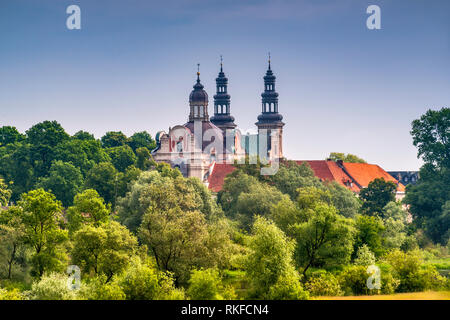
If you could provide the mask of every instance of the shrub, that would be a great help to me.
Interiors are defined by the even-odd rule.
[[[219,292],[221,285],[221,280],[218,271],[215,269],[207,269],[205,270],[193,270],[190,278],[188,282],[189,286],[187,293],[190,298],[194,300],[219,300],[223,299]]]
[[[309,292],[313,296],[339,296],[344,294],[339,283],[338,279],[331,273],[324,272],[322,273],[316,273],[312,275],[310,279],[306,282],[305,287]]]
[[[60,273],[51,273],[51,274],[43,276],[40,281],[34,282],[30,293],[30,298],[34,300],[76,300],[76,291],[69,289],[67,284],[68,276]]]
[[[338,277],[338,279],[342,289],[346,295],[364,295],[385,294],[389,294],[393,293],[400,283],[393,273],[391,266],[379,265],[380,271],[381,289],[369,289],[367,285],[367,281],[369,277],[366,266],[351,266],[345,269]]]
[[[420,252],[416,251],[405,253],[399,250],[393,250],[384,258],[392,267],[395,275],[400,281],[397,291],[400,292],[410,292],[434,289],[442,289],[445,285],[446,281],[444,277],[440,276],[435,267],[430,265],[424,266],[422,263]]]
[[[308,300],[309,296],[308,292],[304,290],[299,280],[299,275],[295,272],[281,276],[275,284],[271,286],[267,295],[265,298],[271,300]]]
[[[108,283],[105,283],[106,276],[100,276],[90,280],[90,282],[81,286],[79,293],[79,297],[89,300],[125,300],[126,296],[122,289],[119,285],[117,281],[113,281]]]
[[[0,301],[5,300],[23,300],[24,298],[18,289],[15,288],[11,290],[0,288]]]

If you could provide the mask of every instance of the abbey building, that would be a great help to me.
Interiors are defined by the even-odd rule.
[[[235,123],[235,119],[231,114],[231,99],[228,90],[228,80],[223,70],[223,63],[220,64],[220,71],[216,80],[216,93],[214,97],[214,115],[210,118],[208,108],[209,100],[208,95],[201,83],[200,72],[197,72],[197,79],[189,96],[189,112],[188,121],[184,124],[171,127],[167,133],[163,131],[158,132],[156,136],[157,146],[152,152],[153,159],[158,162],[166,162],[179,169],[185,177],[197,177],[207,184],[211,173],[216,164],[232,164],[236,161],[240,162],[245,160],[246,155],[258,156],[269,161],[278,160],[283,157],[282,149],[283,117],[279,112],[278,101],[278,94],[275,89],[276,78],[271,68],[270,58],[268,68],[264,77],[264,90],[262,94],[261,113],[257,118],[256,125],[258,129],[258,135],[242,134]]]

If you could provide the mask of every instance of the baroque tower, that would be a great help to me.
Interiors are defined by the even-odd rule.
[[[230,96],[227,90],[228,80],[223,71],[223,67],[222,58],[221,56],[220,71],[216,80],[216,93],[214,96],[214,115],[211,119],[211,122],[221,129],[224,133],[228,129],[232,129],[236,128],[236,124],[234,122],[234,117],[230,113]]]
[[[270,55],[269,53],[268,69],[264,78],[264,92],[261,94],[262,98],[262,113],[257,117],[258,121],[256,124],[260,138],[266,136],[267,138],[267,156],[270,158],[283,158],[282,145],[282,136],[284,123],[282,122],[283,116],[278,111],[278,94],[275,90],[275,82],[276,78],[271,69],[271,64]]]

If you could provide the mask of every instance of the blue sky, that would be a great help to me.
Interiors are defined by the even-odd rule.
[[[388,170],[417,170],[421,164],[409,133],[412,120],[416,119],[428,109],[439,109],[450,104],[450,1],[424,0],[367,1],[363,0],[221,0],[167,0],[163,1],[143,0],[0,0],[0,125],[13,125],[23,132],[35,123],[45,120],[57,120],[72,134],[81,129],[94,133],[97,138],[111,130],[120,130],[129,135],[142,129],[153,133],[187,121],[188,113],[188,96],[195,81],[196,64],[201,63],[201,80],[210,96],[210,115],[220,57],[222,53],[232,101],[231,110],[240,129],[252,129],[260,110],[260,102],[268,50],[272,55],[272,67],[277,77],[277,90],[280,94],[279,109],[285,119],[284,152],[289,159],[323,159],[332,151],[353,153]],[[66,8],[74,3],[81,7],[82,30],[66,29]],[[381,30],[367,30],[366,25],[366,9],[371,3],[381,7]]]

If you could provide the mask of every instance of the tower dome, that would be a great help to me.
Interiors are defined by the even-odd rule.
[[[194,90],[190,93],[189,100],[190,109],[189,122],[196,120],[207,121],[209,120],[208,109],[208,95],[200,81],[199,63],[198,66],[197,81],[193,88]]]

